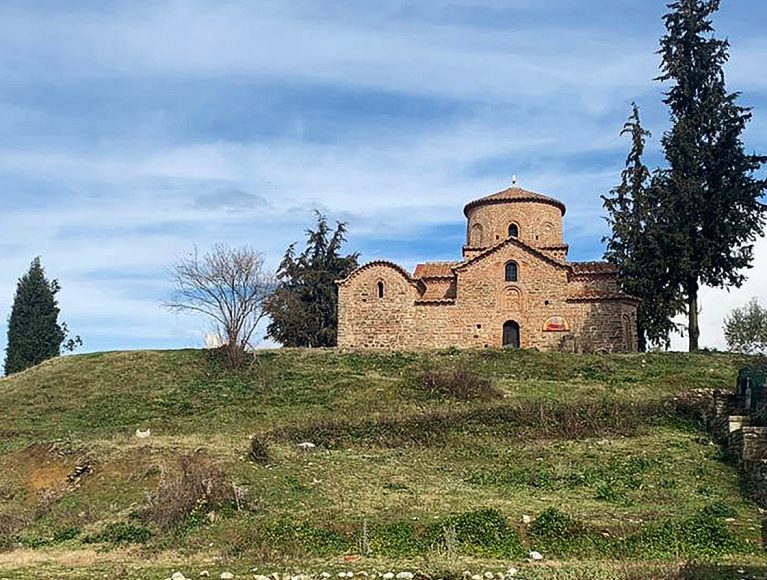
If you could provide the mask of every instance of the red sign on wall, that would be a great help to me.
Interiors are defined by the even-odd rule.
[[[545,321],[543,325],[543,332],[566,332],[570,330],[569,324],[567,320],[563,317],[559,316],[552,316]]]

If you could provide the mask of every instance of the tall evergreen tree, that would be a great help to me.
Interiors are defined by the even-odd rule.
[[[8,337],[4,370],[6,375],[21,371],[54,357],[59,356],[67,334],[66,324],[59,324],[58,319],[60,310],[55,295],[61,290],[57,280],[48,281],[39,258],[34,258],[27,273],[19,280],[11,313],[8,322]],[[71,350],[77,344],[81,344],[79,337],[69,341],[65,347]]]
[[[658,176],[660,213],[664,225],[665,258],[673,267],[674,281],[684,294],[688,319],[689,350],[697,351],[699,338],[698,295],[701,284],[714,287],[739,286],[744,282],[743,270],[752,264],[753,243],[762,232],[765,221],[765,206],[759,201],[767,186],[767,181],[756,178],[756,173],[767,160],[765,156],[745,153],[741,136],[751,117],[750,109],[738,104],[739,93],[727,93],[723,68],[728,59],[729,42],[716,38],[710,17],[719,9],[720,0],[677,0],[668,5],[669,11],[664,17],[667,33],[661,38],[659,54],[662,58],[660,81],[672,83],[664,100],[669,109],[672,127],[663,137],[662,142],[669,167]]]
[[[606,244],[605,259],[617,266],[619,270],[619,281],[623,291],[642,300],[637,313],[637,331],[640,351],[644,351],[651,344],[668,347],[670,343],[670,333],[677,328],[672,319],[681,305],[676,286],[669,284],[668,267],[663,261],[659,246],[658,231],[655,215],[654,189],[650,172],[642,159],[647,139],[652,135],[641,126],[640,111],[636,104],[632,104],[632,112],[620,135],[630,135],[632,143],[621,178],[621,183],[606,196],[601,196],[608,215],[607,220],[611,227],[611,235],[602,239]]]
[[[277,272],[278,286],[266,308],[271,320],[266,335],[286,346],[328,347],[337,345],[337,316],[338,292],[335,281],[349,275],[358,265],[358,253],[341,256],[341,248],[346,239],[347,224],[338,222],[334,231],[329,225],[325,216],[316,211],[317,225],[315,230],[307,230],[307,243],[303,253],[296,255],[296,243],[289,246]]]

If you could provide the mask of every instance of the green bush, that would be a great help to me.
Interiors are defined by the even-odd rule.
[[[310,523],[282,520],[263,527],[259,530],[256,538],[258,542],[280,553],[298,555],[328,556],[345,552],[354,546],[351,538],[337,530],[316,526]]]
[[[427,529],[426,534],[427,543],[431,546],[454,542],[457,550],[464,554],[478,556],[502,558],[520,557],[526,553],[518,531],[510,527],[507,520],[501,513],[494,509],[487,509],[464,513],[430,525]]]
[[[627,557],[673,558],[713,557],[740,551],[742,547],[721,519],[703,510],[698,515],[683,520],[669,521],[647,527],[623,540],[616,548],[620,555]]]
[[[144,526],[140,525],[123,522],[119,522],[109,524],[97,534],[84,538],[84,543],[109,543],[119,545],[136,544],[145,543],[150,540],[153,534],[150,529]]]
[[[64,528],[58,530],[54,533],[53,540],[54,543],[60,543],[75,539],[80,535],[80,528],[73,526]]]

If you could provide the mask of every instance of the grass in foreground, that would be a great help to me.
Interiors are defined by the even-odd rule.
[[[524,564],[529,549],[539,550],[545,563],[526,567],[524,577],[712,577],[714,567],[726,577],[743,566],[763,567],[760,511],[741,494],[736,471],[723,462],[718,446],[674,415],[670,399],[689,388],[729,387],[743,359],[719,354],[572,355],[553,353],[495,351],[392,353],[281,350],[260,353],[249,370],[227,374],[210,355],[197,351],[109,353],[62,358],[0,382],[0,406],[3,410],[0,491],[0,577],[92,577],[124,567],[129,577],[165,577],[186,562],[202,569],[227,567],[241,574],[251,570],[319,570],[407,568],[443,574]],[[440,386],[441,374],[469,369],[479,381],[466,392],[467,376],[460,378],[456,392]],[[249,455],[251,434],[262,444],[254,461]],[[152,429],[149,439],[136,439],[135,430]]]

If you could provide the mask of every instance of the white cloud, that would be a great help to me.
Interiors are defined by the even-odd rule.
[[[617,135],[632,99],[660,99],[652,78],[657,73],[656,36],[637,32],[631,19],[646,10],[644,2],[622,2],[620,26],[576,25],[549,17],[559,8],[573,6],[563,0],[542,3],[529,0],[435,0],[417,5],[399,0],[370,6],[362,15],[354,3],[317,7],[316,2],[204,2],[176,0],[103,4],[96,10],[48,10],[21,3],[0,5],[0,90],[0,129],[20,138],[0,149],[0,175],[6,187],[0,198],[8,202],[15,182],[45,190],[35,204],[16,199],[0,213],[0,312],[8,312],[15,283],[34,255],[41,254],[50,274],[63,280],[62,307],[75,332],[111,338],[129,335],[184,345],[203,330],[200,322],[170,317],[158,307],[167,287],[163,269],[196,242],[203,249],[215,242],[249,243],[264,251],[273,267],[287,244],[302,237],[313,206],[326,210],[330,217],[349,220],[352,241],[403,238],[416,241],[431,227],[462,223],[461,207],[469,200],[504,188],[514,172],[523,186],[561,198],[567,205],[568,242],[593,247],[604,231],[599,196],[615,184],[620,168],[604,157],[623,152],[628,144]],[[395,103],[387,113],[398,122],[367,122],[348,138],[334,135],[332,125],[319,140],[306,137],[310,120],[305,103],[290,111],[274,110],[282,124],[276,135],[260,138],[227,138],[208,128],[198,133],[181,111],[151,101],[153,86],[188,80],[264,86],[310,86],[321,98],[324,90],[339,91],[352,101],[357,90],[401,98],[416,96],[461,110],[441,123],[409,127]],[[138,123],[113,134],[104,129],[118,112],[89,111],[90,101],[45,103],[47,89],[80,85],[90,88],[131,86],[144,88],[129,102],[143,111]],[[756,92],[763,90],[764,64],[761,38],[750,38],[734,45],[730,79]],[[463,21],[456,9],[493,14],[515,9],[538,14],[533,26],[480,24]],[[413,248],[390,250],[385,243],[371,251],[409,265],[432,256],[417,256]],[[719,325],[720,312],[709,313],[724,302],[704,296],[703,323]],[[758,110],[749,136],[761,144],[765,114]],[[665,121],[649,114],[647,121],[658,137]],[[209,104],[200,96],[199,107],[227,107],[226,98]],[[79,123],[95,129],[98,137],[78,134]],[[761,244],[756,257],[762,267],[767,249]],[[64,119],[67,131],[45,129]],[[224,204],[212,199],[229,191]],[[35,134],[17,134],[33,124]],[[257,89],[251,107],[260,107]]]
[[[741,307],[753,297],[757,298],[761,306],[767,306],[767,255],[767,238],[760,238],[755,244],[755,259],[752,267],[747,273],[749,279],[739,288],[724,288],[720,289],[705,287],[701,289],[699,298],[700,320],[700,346],[725,350],[727,346],[723,331],[724,318],[735,308]],[[673,335],[672,340],[672,350],[687,350],[688,345],[686,336]],[[679,317],[679,323],[686,324],[685,317]]]

